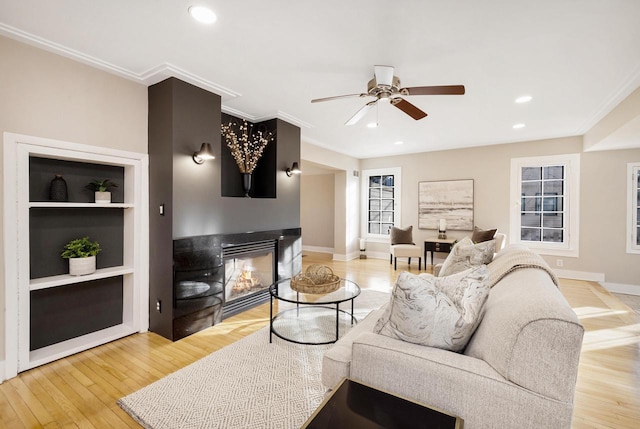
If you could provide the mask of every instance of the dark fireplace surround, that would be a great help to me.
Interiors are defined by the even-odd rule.
[[[177,239],[173,241],[173,286],[174,290],[173,315],[173,340],[177,340],[218,323],[223,319],[260,304],[269,300],[268,287],[276,280],[289,277],[301,271],[301,228],[233,234],[215,234]]]

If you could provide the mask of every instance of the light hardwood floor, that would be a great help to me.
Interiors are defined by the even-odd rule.
[[[269,307],[267,303],[226,320],[220,324],[173,343],[153,333],[137,334],[22,373],[0,385],[0,428],[139,428],[137,424],[116,405],[116,400],[253,332],[268,324]],[[586,330],[576,390],[573,428],[640,428],[640,321],[635,313],[596,283],[561,279],[561,290],[578,315]],[[389,291],[397,274],[387,261],[374,259],[334,262],[325,255],[304,252],[303,265],[322,263],[331,266],[336,274],[357,282],[364,288]],[[399,262],[398,270],[407,269],[406,264]],[[410,271],[417,272],[415,262]]]

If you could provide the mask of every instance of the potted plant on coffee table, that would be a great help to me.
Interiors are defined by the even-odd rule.
[[[64,258],[69,259],[69,274],[76,276],[90,274],[96,271],[96,256],[101,250],[99,243],[95,241],[90,241],[88,236],[72,240],[65,245],[61,256]]]
[[[118,185],[113,182],[109,179],[95,179],[86,186],[95,192],[95,203],[101,203],[105,204],[111,202],[111,193],[109,189],[118,187]]]

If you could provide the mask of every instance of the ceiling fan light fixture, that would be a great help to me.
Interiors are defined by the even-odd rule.
[[[213,24],[217,19],[216,14],[210,9],[204,6],[190,6],[188,9],[189,14],[197,21],[204,24]]]
[[[532,96],[528,95],[524,95],[515,99],[515,103],[521,104],[530,102],[532,100]]]
[[[517,123],[512,126],[513,129],[521,129],[525,127],[526,125],[523,123]]]

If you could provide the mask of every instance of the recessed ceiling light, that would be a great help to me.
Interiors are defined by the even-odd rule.
[[[206,7],[202,6],[191,6],[188,10],[189,14],[197,21],[205,24],[210,24],[214,23],[217,19],[216,14],[210,9]]]
[[[402,145],[403,143],[403,141],[397,141],[393,143],[396,145]]]
[[[515,98],[515,102],[520,104],[525,103],[526,103],[532,100],[532,96],[528,95],[523,95],[525,96],[521,96],[516,99]]]
[[[378,123],[374,122],[370,122],[372,123],[368,123],[367,126],[369,128],[376,128],[378,127]]]
[[[515,129],[520,129],[525,127],[526,125],[523,123],[516,123],[518,124],[514,124],[512,128]]]

